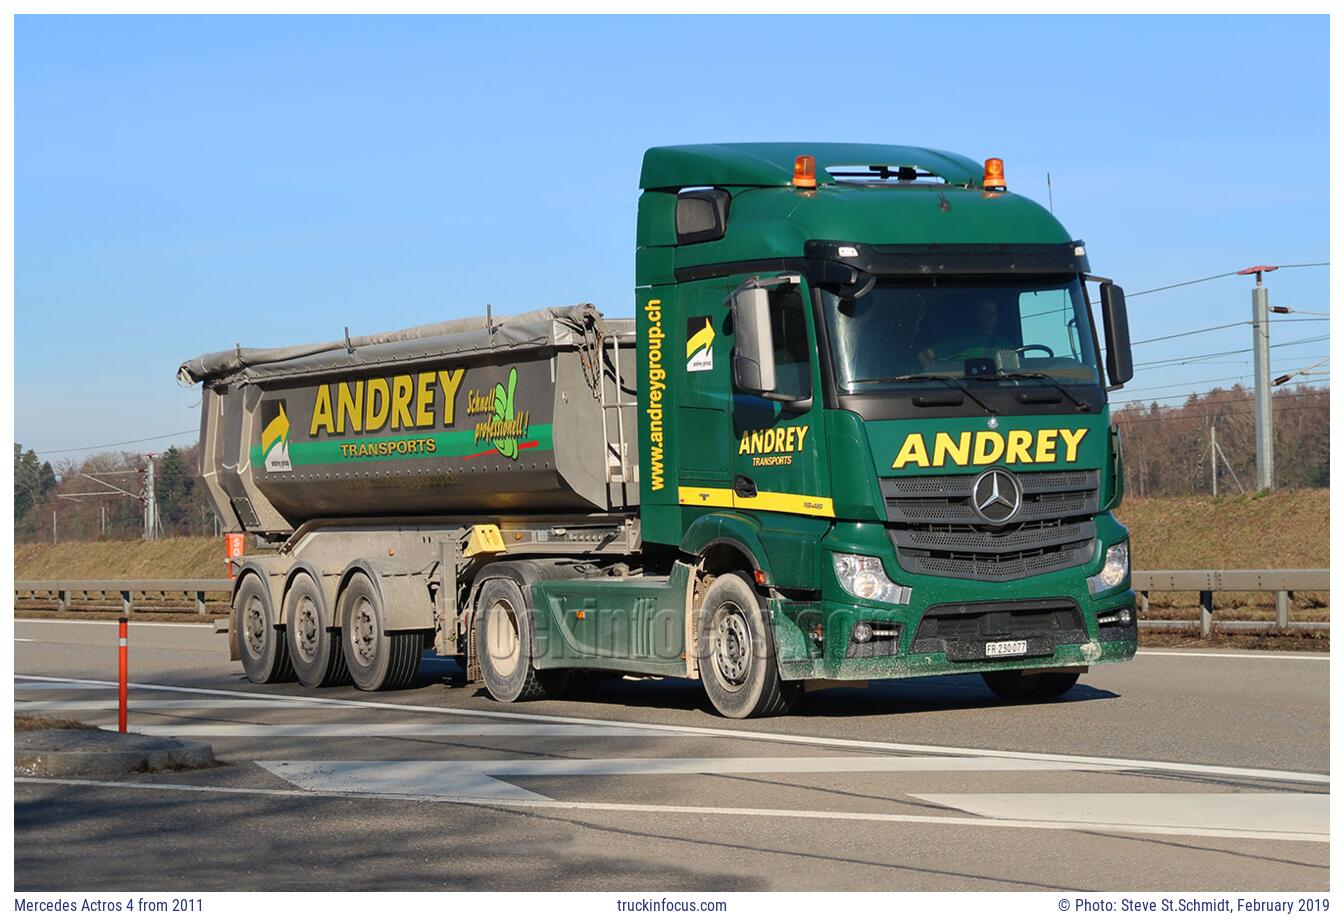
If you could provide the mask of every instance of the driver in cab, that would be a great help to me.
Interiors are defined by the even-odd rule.
[[[960,333],[954,333],[935,348],[926,348],[917,355],[922,368],[926,369],[937,363],[958,362],[973,359],[993,359],[1000,350],[1016,348],[1014,344],[1008,341],[1001,328],[999,303],[992,298],[984,297],[976,301],[969,312],[969,322]]]

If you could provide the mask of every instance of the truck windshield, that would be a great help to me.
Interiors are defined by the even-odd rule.
[[[925,278],[881,279],[866,296],[846,302],[829,293],[823,295],[837,385],[843,392],[855,394],[899,387],[940,387],[940,378],[951,378],[968,386],[1001,387],[1003,381],[1052,380],[1061,386],[1096,385],[1100,383],[1090,318],[1078,276],[975,279],[932,276]]]

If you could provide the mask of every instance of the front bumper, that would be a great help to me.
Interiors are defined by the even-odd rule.
[[[1073,668],[1131,660],[1138,648],[1136,599],[1128,579],[1116,588],[1093,596],[1086,580],[1100,568],[1106,547],[1127,537],[1126,530],[1108,514],[1097,517],[1098,535],[1094,557],[1088,563],[1042,575],[1002,583],[899,573],[880,527],[857,525],[835,533],[826,541],[834,550],[881,556],[893,579],[912,588],[908,605],[867,604],[851,597],[825,576],[819,602],[775,600],[774,633],[781,676],[785,679],[875,679],[1037,668]],[[861,623],[882,636],[882,647],[855,642],[855,626]],[[1129,610],[1129,626],[1099,623],[1121,610]]]

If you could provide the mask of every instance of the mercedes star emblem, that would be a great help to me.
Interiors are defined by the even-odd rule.
[[[1020,482],[1015,475],[1005,469],[989,469],[976,478],[972,487],[971,500],[972,506],[978,515],[987,522],[994,525],[1004,525],[1016,516],[1022,505],[1022,490]]]

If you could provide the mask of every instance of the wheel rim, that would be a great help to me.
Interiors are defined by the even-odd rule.
[[[311,595],[305,594],[300,597],[296,610],[292,613],[295,618],[295,650],[299,657],[307,663],[315,660],[318,650],[320,631],[320,623],[315,602]]]
[[[377,620],[373,605],[369,598],[362,596],[357,599],[351,625],[352,627],[351,643],[356,660],[360,666],[369,667],[373,664],[377,651],[378,639]]]
[[[259,597],[251,595],[245,604],[243,621],[245,641],[248,650],[253,658],[260,659],[266,651],[267,629],[267,621],[265,610]]]
[[[521,657],[521,647],[518,631],[517,616],[511,605],[503,599],[494,602],[487,610],[486,633],[487,652],[496,671],[503,677],[511,676],[517,668]]]
[[[716,672],[724,684],[731,689],[737,689],[745,682],[750,672],[752,660],[750,631],[745,615],[737,605],[730,602],[721,606],[715,627],[712,658]]]

